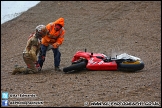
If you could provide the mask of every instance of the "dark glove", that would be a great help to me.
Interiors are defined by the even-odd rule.
[[[39,72],[40,70],[41,72],[41,68],[38,62],[35,62],[35,65]]]

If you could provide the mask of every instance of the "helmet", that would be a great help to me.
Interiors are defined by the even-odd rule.
[[[47,34],[47,30],[45,25],[39,25],[35,28],[36,30],[36,35],[39,37],[41,37]]]

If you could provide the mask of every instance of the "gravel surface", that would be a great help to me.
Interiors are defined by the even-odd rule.
[[[9,101],[43,101],[43,105],[21,105],[19,106],[46,107],[53,107],[57,106],[62,107],[79,107],[90,106],[94,103],[113,103],[111,106],[119,106],[123,104],[126,106],[129,102],[133,102],[137,105],[145,106],[161,106],[161,1],[91,1],[43,1],[18,17],[1,25],[1,92],[6,91],[10,94],[35,94],[35,97],[21,98],[9,98]],[[15,64],[26,67],[22,57],[22,51],[24,50],[28,37],[34,30],[37,25],[42,24],[47,24],[54,21],[60,17],[65,17],[65,28],[66,32],[65,36],[65,40],[60,49],[61,55],[62,53],[60,67],[62,68],[71,64],[71,60],[76,51],[87,49],[88,52],[100,53],[104,53],[112,56],[116,54],[125,53],[141,58],[145,64],[145,68],[138,72],[107,71],[90,71],[84,70],[80,72],[65,74],[62,72],[55,72],[53,64],[53,55],[52,51],[48,51],[42,72],[37,74],[29,74],[25,75],[19,74],[15,75],[11,75]],[[17,105],[9,105],[13,107]]]

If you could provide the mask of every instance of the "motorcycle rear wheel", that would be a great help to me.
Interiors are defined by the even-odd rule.
[[[87,64],[85,61],[80,62],[75,64],[73,64],[70,66],[63,68],[63,72],[66,72],[64,73],[74,71],[79,71],[85,69]]]

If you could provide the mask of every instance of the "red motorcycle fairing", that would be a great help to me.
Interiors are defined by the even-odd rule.
[[[88,60],[88,62],[86,66],[87,69],[90,70],[117,70],[117,63],[114,61],[106,62],[102,60],[105,58],[105,55],[100,53],[94,53],[94,54],[92,53],[80,51],[76,52],[78,53],[75,53],[74,57],[72,58],[72,62],[74,62],[80,59],[80,58],[84,58],[84,59]]]
[[[87,59],[85,60],[90,60],[90,58],[98,56],[102,56],[100,57],[105,58],[105,56],[103,54],[99,53],[93,53],[81,51],[77,51],[73,57],[72,60],[72,62],[76,61],[82,58]]]
[[[102,70],[100,71],[105,70],[109,70],[112,71],[110,70],[114,71],[112,70],[116,71],[117,69],[117,63],[114,61],[108,62],[104,62],[103,60],[96,57],[93,57],[92,59],[91,57],[87,64],[86,68],[89,70]]]
[[[73,57],[72,60],[72,62],[79,60],[80,58],[84,58],[88,60],[90,57],[91,53],[81,51],[77,51]]]

